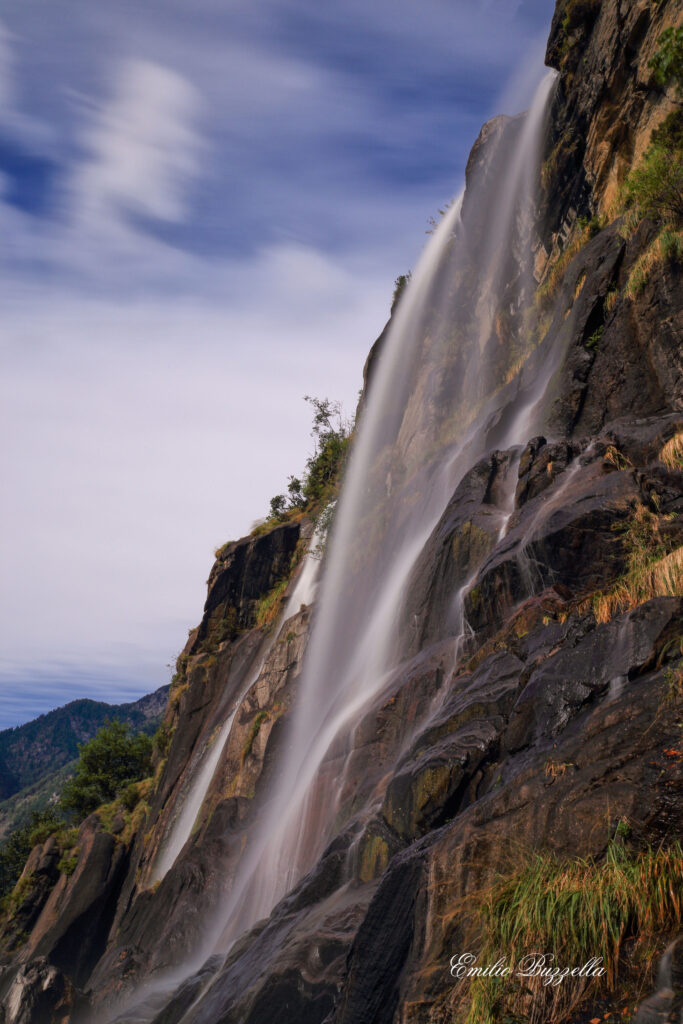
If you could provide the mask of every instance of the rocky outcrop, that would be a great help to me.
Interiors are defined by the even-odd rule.
[[[559,0],[555,9],[547,48],[546,63],[561,72],[553,117],[553,143],[544,172],[548,214],[548,253],[553,245],[560,245],[577,214],[609,214],[626,173],[645,151],[652,132],[676,106],[675,95],[657,84],[649,64],[656,51],[660,35],[669,27],[682,24],[680,5],[674,0],[657,3],[623,0]]]

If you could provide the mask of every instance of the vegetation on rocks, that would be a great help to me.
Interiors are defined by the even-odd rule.
[[[65,786],[61,801],[64,809],[73,813],[80,820],[103,804],[108,803],[134,783],[145,778],[151,774],[152,740],[144,734],[131,735],[128,726],[115,721],[101,729],[95,738],[80,746],[80,755],[75,775]]]
[[[630,172],[624,183],[621,197],[623,208],[628,211],[627,225],[633,228],[645,217],[661,225],[678,225],[683,219],[683,111],[676,111],[667,117],[659,129],[654,132],[649,146],[640,164]]]
[[[602,220],[596,217],[589,218],[578,218],[564,248],[559,254],[548,266],[542,283],[536,292],[535,303],[540,310],[547,310],[553,305],[557,292],[569,265],[574,258],[605,224]]]
[[[395,279],[394,288],[392,299],[392,310],[394,309],[404,291],[412,276],[412,272],[409,271],[405,274],[401,274]]]
[[[665,263],[678,264],[683,262],[683,232],[665,228],[638,258],[633,266],[624,290],[626,298],[635,299],[644,290],[655,268]]]
[[[671,470],[678,469],[683,469],[683,432],[678,432],[665,444],[661,451],[659,456],[661,461]]]
[[[672,83],[675,90],[680,93],[683,89],[683,27],[670,27],[661,34],[658,40],[658,48],[656,53],[649,63],[656,82],[664,88]]]
[[[638,852],[628,849],[622,842],[624,829],[618,830],[602,861],[591,858],[564,860],[551,853],[538,853],[527,859],[520,870],[495,882],[482,901],[479,911],[484,937],[479,963],[494,963],[503,949],[513,963],[532,953],[554,955],[553,967],[581,966],[594,957],[601,958],[606,972],[603,979],[567,978],[558,986],[544,985],[542,977],[526,978],[527,988],[517,979],[479,977],[473,980],[467,1024],[491,1024],[516,1016],[525,1021],[566,1020],[570,1012],[585,996],[588,987],[603,984],[610,992],[615,989],[628,952],[628,964],[638,964],[639,971],[651,972],[655,955],[652,940],[671,933],[683,922],[683,849],[678,841],[666,848],[647,848]]]
[[[271,499],[269,516],[260,529],[291,519],[305,511],[318,511],[332,499],[338,487],[348,451],[351,437],[351,424],[344,416],[339,402],[305,396],[305,400],[312,406],[314,413],[311,435],[314,441],[314,451],[308,459],[303,477],[289,476],[288,494],[278,494]]]
[[[36,843],[44,841],[51,832],[64,826],[64,822],[58,816],[52,807],[42,812],[34,812],[28,823],[14,831],[0,849],[0,898],[4,897],[13,889],[22,871],[27,858],[31,850]]]
[[[256,611],[256,622],[257,626],[262,627],[269,625],[277,618],[279,610],[281,606],[285,591],[288,585],[289,579],[286,578],[279,581],[267,595],[259,601]]]
[[[598,622],[606,622],[616,615],[656,597],[674,596],[683,592],[683,548],[669,549],[661,534],[660,517],[640,506],[626,525],[619,524],[627,550],[628,569],[609,590],[595,593],[591,600],[593,611]]]

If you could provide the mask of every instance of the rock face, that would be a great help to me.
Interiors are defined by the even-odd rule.
[[[312,526],[306,517],[225,546],[211,572],[204,615],[178,660],[150,791],[132,821],[95,814],[80,827],[70,875],[51,840],[33,850],[4,921],[1,990],[6,1024],[67,1020],[206,1024],[436,1024],[465,1018],[468,1002],[449,972],[450,957],[481,944],[481,908],[493,882],[539,851],[598,864],[618,836],[634,851],[670,846],[683,829],[680,735],[682,687],[683,396],[680,264],[656,259],[641,290],[628,289],[631,273],[658,230],[645,220],[630,235],[612,210],[618,184],[645,149],[651,132],[676,106],[647,71],[660,34],[681,19],[680,2],[559,0],[548,45],[548,61],[560,71],[546,147],[535,266],[540,284],[533,351],[499,391],[497,413],[486,420],[486,454],[469,466],[418,556],[406,593],[400,663],[355,727],[344,755],[337,831],[311,871],[224,955],[194,962],[209,920],[236,882],[239,859],[254,840],[279,767],[314,609],[288,607],[286,615],[268,612],[292,592]],[[638,1011],[637,1021],[675,1019],[681,1005],[680,941],[663,927],[648,938],[665,957],[655,993]],[[467,180],[494,180],[525,120],[501,118],[487,124],[470,157]],[[504,448],[506,418],[549,366],[544,429],[515,449]],[[609,990],[584,990],[581,1022],[596,1016]],[[208,762],[214,765],[185,832],[179,824]],[[336,778],[342,754],[332,745],[321,768],[322,784]],[[466,195],[462,221],[478,246],[477,207]],[[482,340],[493,360],[507,337],[503,324]],[[605,215],[591,238],[577,233],[577,216]],[[370,390],[385,331],[365,365]],[[182,840],[172,863],[162,872],[163,855],[175,835]],[[174,983],[144,987],[177,968]],[[454,594],[461,600],[461,624],[452,615]],[[459,370],[455,356],[439,386]],[[401,438],[409,462],[411,436]]]

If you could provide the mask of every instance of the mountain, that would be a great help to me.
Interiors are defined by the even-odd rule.
[[[129,724],[133,731],[153,733],[159,724],[166,708],[169,687],[164,686],[134,702],[116,705],[85,699],[75,700],[24,725],[0,731],[0,835],[22,823],[34,809],[41,809],[54,794],[56,785],[63,784],[78,755],[78,746],[92,738],[105,723],[115,719]]]
[[[279,508],[252,534],[217,551],[202,617],[180,656],[156,747],[154,775],[68,832],[56,832],[34,847],[0,923],[0,988],[7,1024],[114,1021],[124,1024],[497,1024],[607,1020],[647,1022],[679,1019],[683,996],[683,876],[680,725],[683,706],[683,366],[680,57],[683,11],[681,0],[558,0],[546,55],[554,74],[543,80],[528,114],[488,121],[469,155],[464,198],[447,211],[367,360],[360,413],[341,480],[327,470],[316,499]],[[328,422],[320,436],[316,475],[343,446]]]

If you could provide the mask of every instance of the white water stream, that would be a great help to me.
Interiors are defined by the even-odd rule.
[[[180,809],[171,825],[170,833],[162,845],[151,876],[152,883],[162,879],[175,862],[190,836],[227,743],[234,720],[244,698],[259,677],[282,624],[299,611],[302,605],[310,605],[315,597],[321,562],[314,554],[324,538],[320,530],[316,530],[303,557],[304,563],[299,573],[293,590],[268,639],[263,643],[255,664],[223,724],[202,753],[199,768],[195,770],[194,777]]]
[[[312,799],[319,768],[332,742],[351,731],[364,707],[378,694],[395,665],[406,586],[417,559],[462,476],[484,451],[487,408],[459,435],[445,441],[442,456],[432,460],[425,479],[426,448],[434,445],[432,425],[435,375],[444,353],[435,339],[442,323],[462,319],[461,311],[450,308],[452,276],[457,270],[462,199],[449,210],[426,249],[397,308],[377,367],[343,487],[297,701],[286,762],[281,765],[277,787],[256,838],[239,869],[223,919],[216,949],[225,949],[249,925],[267,914],[282,895],[315,863],[330,837],[330,827],[338,811],[337,793],[327,791],[325,801]],[[525,213],[535,197],[540,148],[554,75],[549,74],[542,83],[518,139],[505,198],[513,210],[500,210],[500,196],[486,247],[492,261],[481,277],[489,280],[499,272],[501,247],[511,248],[518,231],[518,208]],[[530,408],[538,406],[548,382],[540,379],[533,393],[525,396],[508,429],[505,447],[526,443]],[[482,320],[463,342],[467,379],[489,370],[483,366]],[[456,394],[451,398],[453,406],[467,404],[468,394]],[[417,394],[422,398],[418,408],[410,399]],[[392,458],[382,460],[389,444]]]

